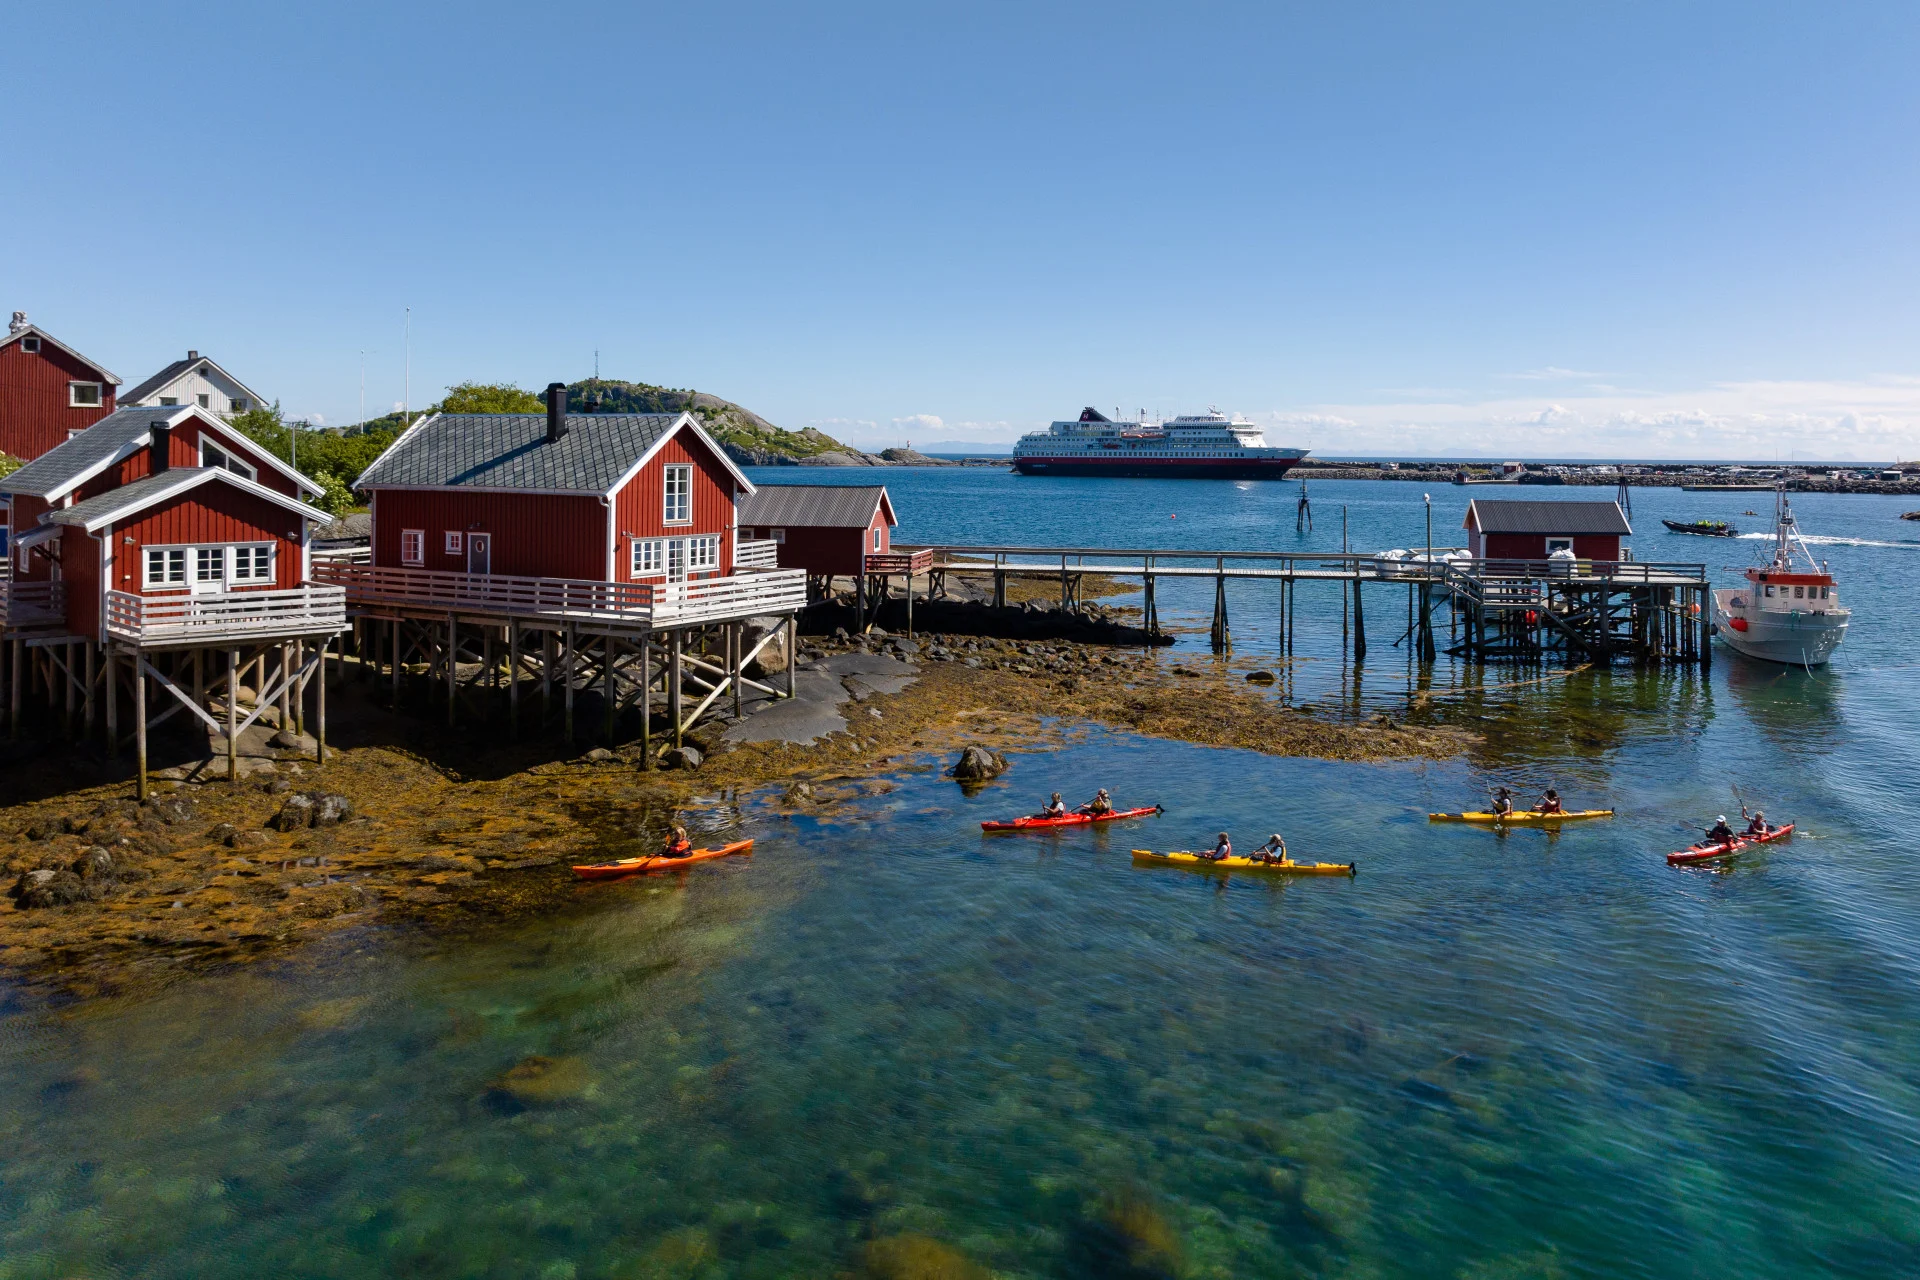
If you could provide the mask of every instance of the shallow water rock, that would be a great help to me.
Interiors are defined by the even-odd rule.
[[[1273,684],[1277,678],[1273,671],[1263,670],[1257,670],[1246,674],[1244,678],[1247,682],[1263,684]]]
[[[576,1100],[583,1096],[595,1081],[581,1058],[533,1055],[525,1058],[488,1084],[488,1095],[496,1103],[505,1102],[523,1107],[548,1106]]]
[[[87,885],[71,870],[40,869],[23,873],[13,891],[20,908],[31,909],[65,905],[86,900],[90,897]]]
[[[1182,1272],[1181,1252],[1177,1235],[1162,1213],[1142,1191],[1128,1190],[1119,1192],[1103,1203],[1097,1213],[1082,1220],[1071,1230],[1068,1243],[1069,1273],[1123,1280],[1171,1280]]]
[[[276,831],[291,832],[312,826],[316,802],[308,793],[296,793],[288,796],[279,811],[269,819],[268,825]]]
[[[870,1241],[863,1257],[865,1275],[875,1280],[990,1280],[992,1273],[949,1246],[929,1237],[918,1235],[899,1235]]]
[[[226,842],[229,847],[240,850],[265,848],[270,842],[270,838],[265,831],[255,830],[251,831],[235,831],[226,837]]]
[[[950,771],[951,776],[962,782],[983,782],[1004,773],[1009,766],[1005,756],[978,745],[970,745],[963,750],[959,759]]]
[[[112,880],[115,872],[115,864],[110,852],[103,846],[94,846],[87,850],[72,863],[71,870],[85,882]]]
[[[318,746],[317,740],[311,735],[298,733],[288,729],[282,729],[269,739],[269,744],[278,749],[299,751],[305,753],[311,753],[317,750]]]
[[[686,745],[666,751],[662,758],[663,765],[668,768],[690,770],[698,769],[704,761],[704,755],[698,748],[691,745]]]
[[[353,813],[352,802],[346,797],[336,793],[316,793],[311,793],[314,801],[313,825],[317,827],[337,824],[346,820]]]

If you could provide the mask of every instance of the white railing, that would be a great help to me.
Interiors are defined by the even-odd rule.
[[[771,540],[744,540],[736,543],[734,561],[735,570],[762,569],[772,569],[778,566],[778,543]]]
[[[65,626],[65,583],[57,581],[20,581],[8,580],[0,584],[0,629],[11,631],[40,630],[63,630]]]
[[[146,643],[184,639],[211,641],[281,635],[335,633],[347,627],[345,591],[335,586],[310,586],[283,590],[239,591],[215,595],[184,595],[145,596],[119,591],[106,592],[106,631],[115,637]]]
[[[316,579],[343,588],[354,608],[386,606],[525,617],[568,618],[642,625],[684,625],[713,620],[797,611],[806,604],[805,575],[801,570],[758,570],[725,577],[678,583],[613,583],[584,580],[456,573],[317,560],[313,570]]]

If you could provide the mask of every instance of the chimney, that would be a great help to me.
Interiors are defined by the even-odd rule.
[[[558,381],[549,384],[546,391],[547,413],[547,443],[558,443],[567,433],[567,385]]]
[[[199,359],[199,354],[197,350],[190,349],[187,354],[187,357],[190,361]]]
[[[170,424],[164,420],[157,420],[150,423],[151,444],[150,449],[150,474],[157,475],[168,470],[170,465],[169,454],[171,431]]]

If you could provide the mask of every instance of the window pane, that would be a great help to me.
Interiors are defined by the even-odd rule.
[[[226,560],[225,547],[195,548],[195,581],[200,583],[225,581]]]

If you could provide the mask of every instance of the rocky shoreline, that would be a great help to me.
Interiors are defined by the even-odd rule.
[[[1356,722],[1284,705],[1237,665],[1068,640],[940,633],[910,641],[886,636],[806,639],[801,677],[831,694],[827,730],[814,741],[754,740],[756,716],[699,727],[686,769],[641,769],[635,743],[559,757],[555,742],[503,743],[439,729],[423,719],[374,705],[376,684],[347,677],[336,684],[340,748],[322,769],[295,747],[256,750],[250,775],[232,783],[185,768],[145,805],[134,802],[126,761],[107,761],[92,748],[56,746],[15,758],[0,848],[12,889],[0,912],[0,969],[40,991],[68,998],[137,991],[198,971],[279,956],[340,930],[415,922],[460,929],[511,916],[565,909],[580,898],[567,864],[626,855],[655,844],[676,820],[694,828],[747,793],[779,794],[783,810],[816,813],[888,785],[883,775],[921,760],[949,769],[969,745],[1013,762],[1089,722],[1193,743],[1350,761],[1453,756],[1474,743],[1472,735],[1442,727]]]

